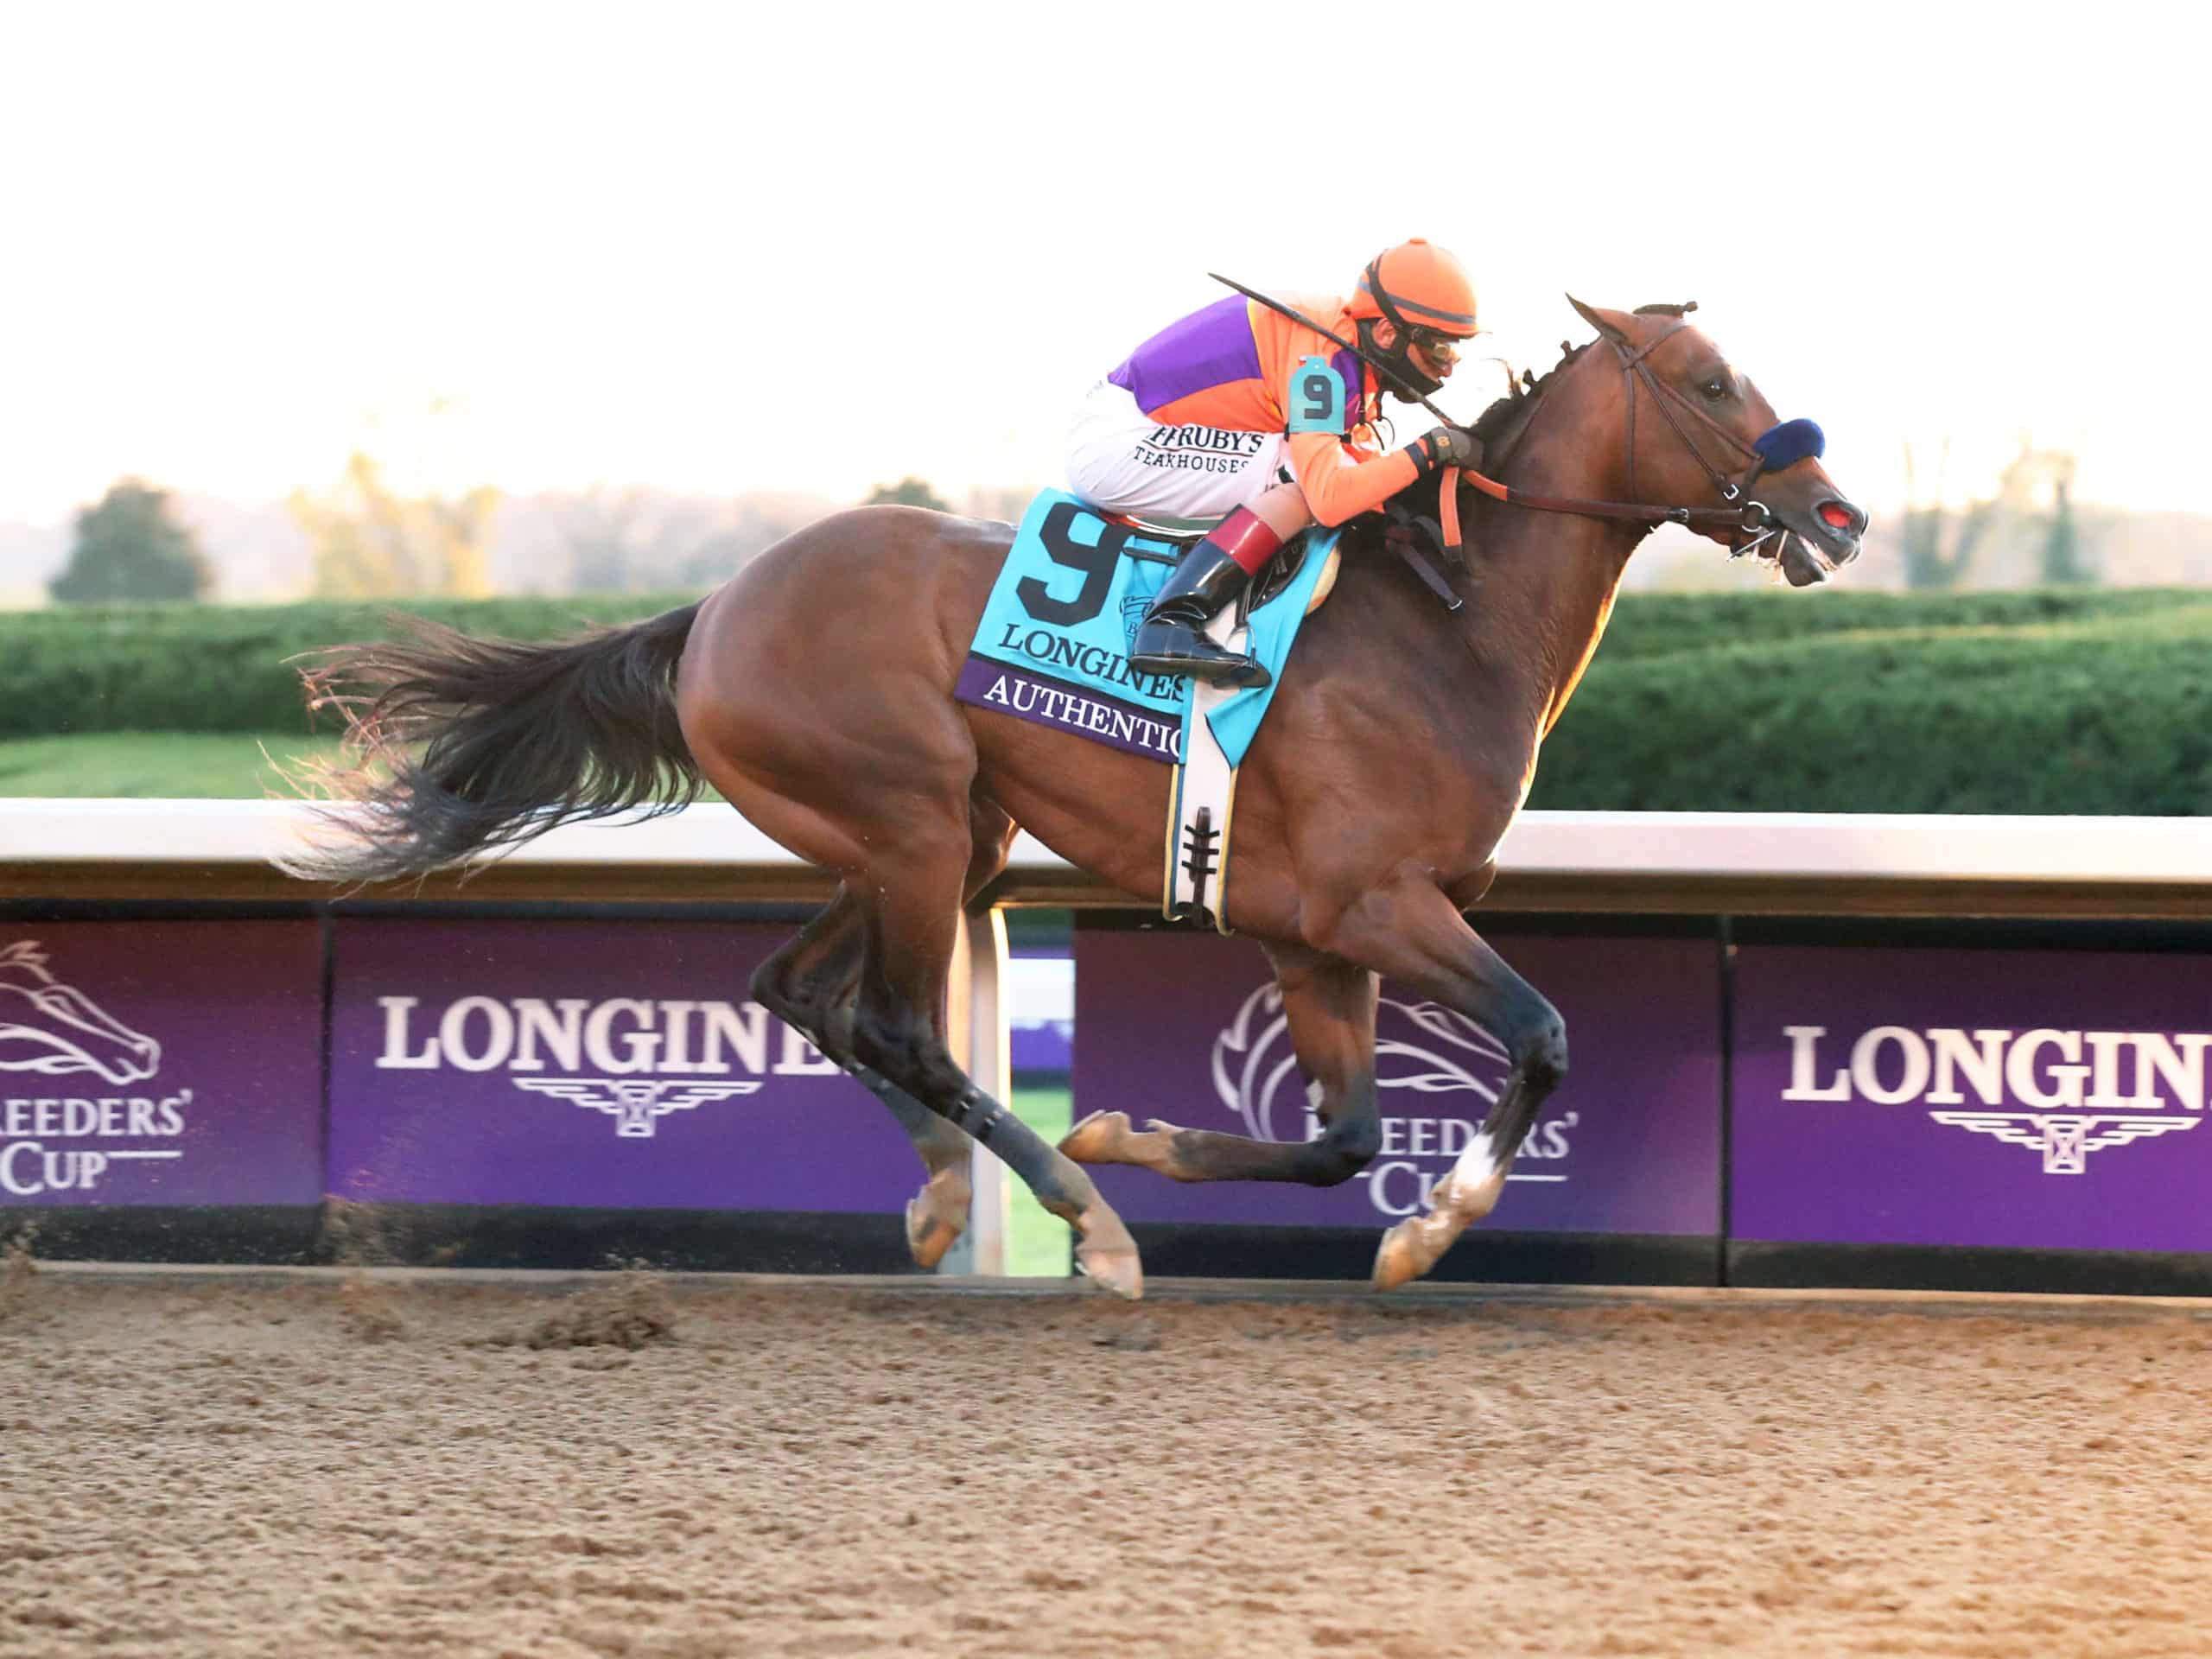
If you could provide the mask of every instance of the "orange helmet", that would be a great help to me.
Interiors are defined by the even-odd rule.
[[[1465,339],[1477,333],[1477,302],[1472,283],[1461,263],[1449,252],[1416,237],[1386,251],[1366,265],[1348,309],[1353,318],[1388,318],[1402,333],[1409,328],[1425,328]]]

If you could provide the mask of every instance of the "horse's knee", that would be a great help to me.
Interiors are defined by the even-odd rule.
[[[1329,1187],[1344,1182],[1365,1169],[1380,1150],[1382,1133],[1379,1121],[1370,1116],[1333,1122],[1317,1140],[1308,1144],[1308,1184]]]

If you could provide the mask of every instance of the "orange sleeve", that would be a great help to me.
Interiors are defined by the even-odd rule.
[[[1381,505],[1388,497],[1414,483],[1421,470],[1411,454],[1402,449],[1376,456],[1358,448],[1353,441],[1370,430],[1361,423],[1367,416],[1366,371],[1356,369],[1353,383],[1344,388],[1351,430],[1343,435],[1320,431],[1291,433],[1287,445],[1291,467],[1309,507],[1322,524],[1332,527]],[[1289,400],[1287,389],[1298,365],[1311,355],[1342,360],[1335,342],[1263,307],[1248,306],[1273,420],[1284,421]],[[1352,327],[1342,300],[1294,297],[1288,303],[1308,316],[1322,321],[1342,338]]]
[[[1291,435],[1287,443],[1292,467],[1309,507],[1322,525],[1335,526],[1360,513],[1379,507],[1386,499],[1414,483],[1421,472],[1412,454],[1403,448],[1366,459],[1358,459],[1342,438],[1326,432]]]

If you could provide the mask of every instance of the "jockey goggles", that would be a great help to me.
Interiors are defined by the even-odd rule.
[[[1408,327],[1408,334],[1411,346],[1438,367],[1450,367],[1456,364],[1465,342],[1463,339],[1436,329],[1415,325]]]

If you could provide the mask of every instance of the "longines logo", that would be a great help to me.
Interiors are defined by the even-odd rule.
[[[181,1160],[181,1149],[49,1144],[59,1141],[175,1139],[184,1135],[191,1089],[164,1095],[99,1093],[0,1096],[0,1198],[33,1198],[70,1192],[92,1194],[114,1163]],[[162,1055],[158,1039],[134,1030],[51,970],[48,954],[36,941],[19,940],[0,947],[0,1071],[51,1077],[85,1077],[84,1089],[143,1084],[156,1077]]]
[[[1458,1116],[1382,1115],[1382,1151],[1362,1176],[1377,1212],[1401,1218],[1427,1208],[1427,1192],[1471,1142],[1510,1071],[1510,1058],[1501,1046],[1473,1023],[1433,1002],[1408,1003],[1385,998],[1379,1002],[1376,1051],[1378,1090],[1462,1097],[1449,1103]],[[1300,1077],[1278,988],[1268,983],[1249,995],[1211,1046],[1211,1071],[1215,1095],[1251,1137],[1269,1141],[1317,1139],[1323,1128]],[[1539,1123],[1523,1143],[1509,1180],[1564,1184],[1567,1173],[1520,1170],[1521,1159],[1541,1163],[1567,1160],[1579,1115],[1570,1110]]]
[[[516,1078],[515,1086],[606,1113],[616,1119],[618,1136],[644,1138],[654,1136],[657,1118],[705,1103],[754,1093],[762,1086],[758,1081],[709,1082],[622,1078]]]
[[[2089,1153],[2196,1128],[2206,1108],[2206,1034],[2095,1031],[1872,1027],[1854,1039],[1842,1065],[1823,1052],[1824,1027],[1791,1026],[1782,1028],[1791,1046],[1790,1083],[1780,1096],[1786,1101],[1908,1103],[1969,1109],[1929,1109],[1931,1121],[2038,1152],[2045,1174],[2083,1174]]]
[[[384,1014],[384,1044],[374,1063],[378,1069],[510,1072],[510,1080],[518,1090],[607,1115],[621,1139],[653,1139],[660,1118],[756,1092],[766,1076],[838,1076],[839,1069],[801,1034],[773,1019],[761,1004],[677,1000],[460,997],[417,1032],[416,997],[385,995],[376,999]]]

